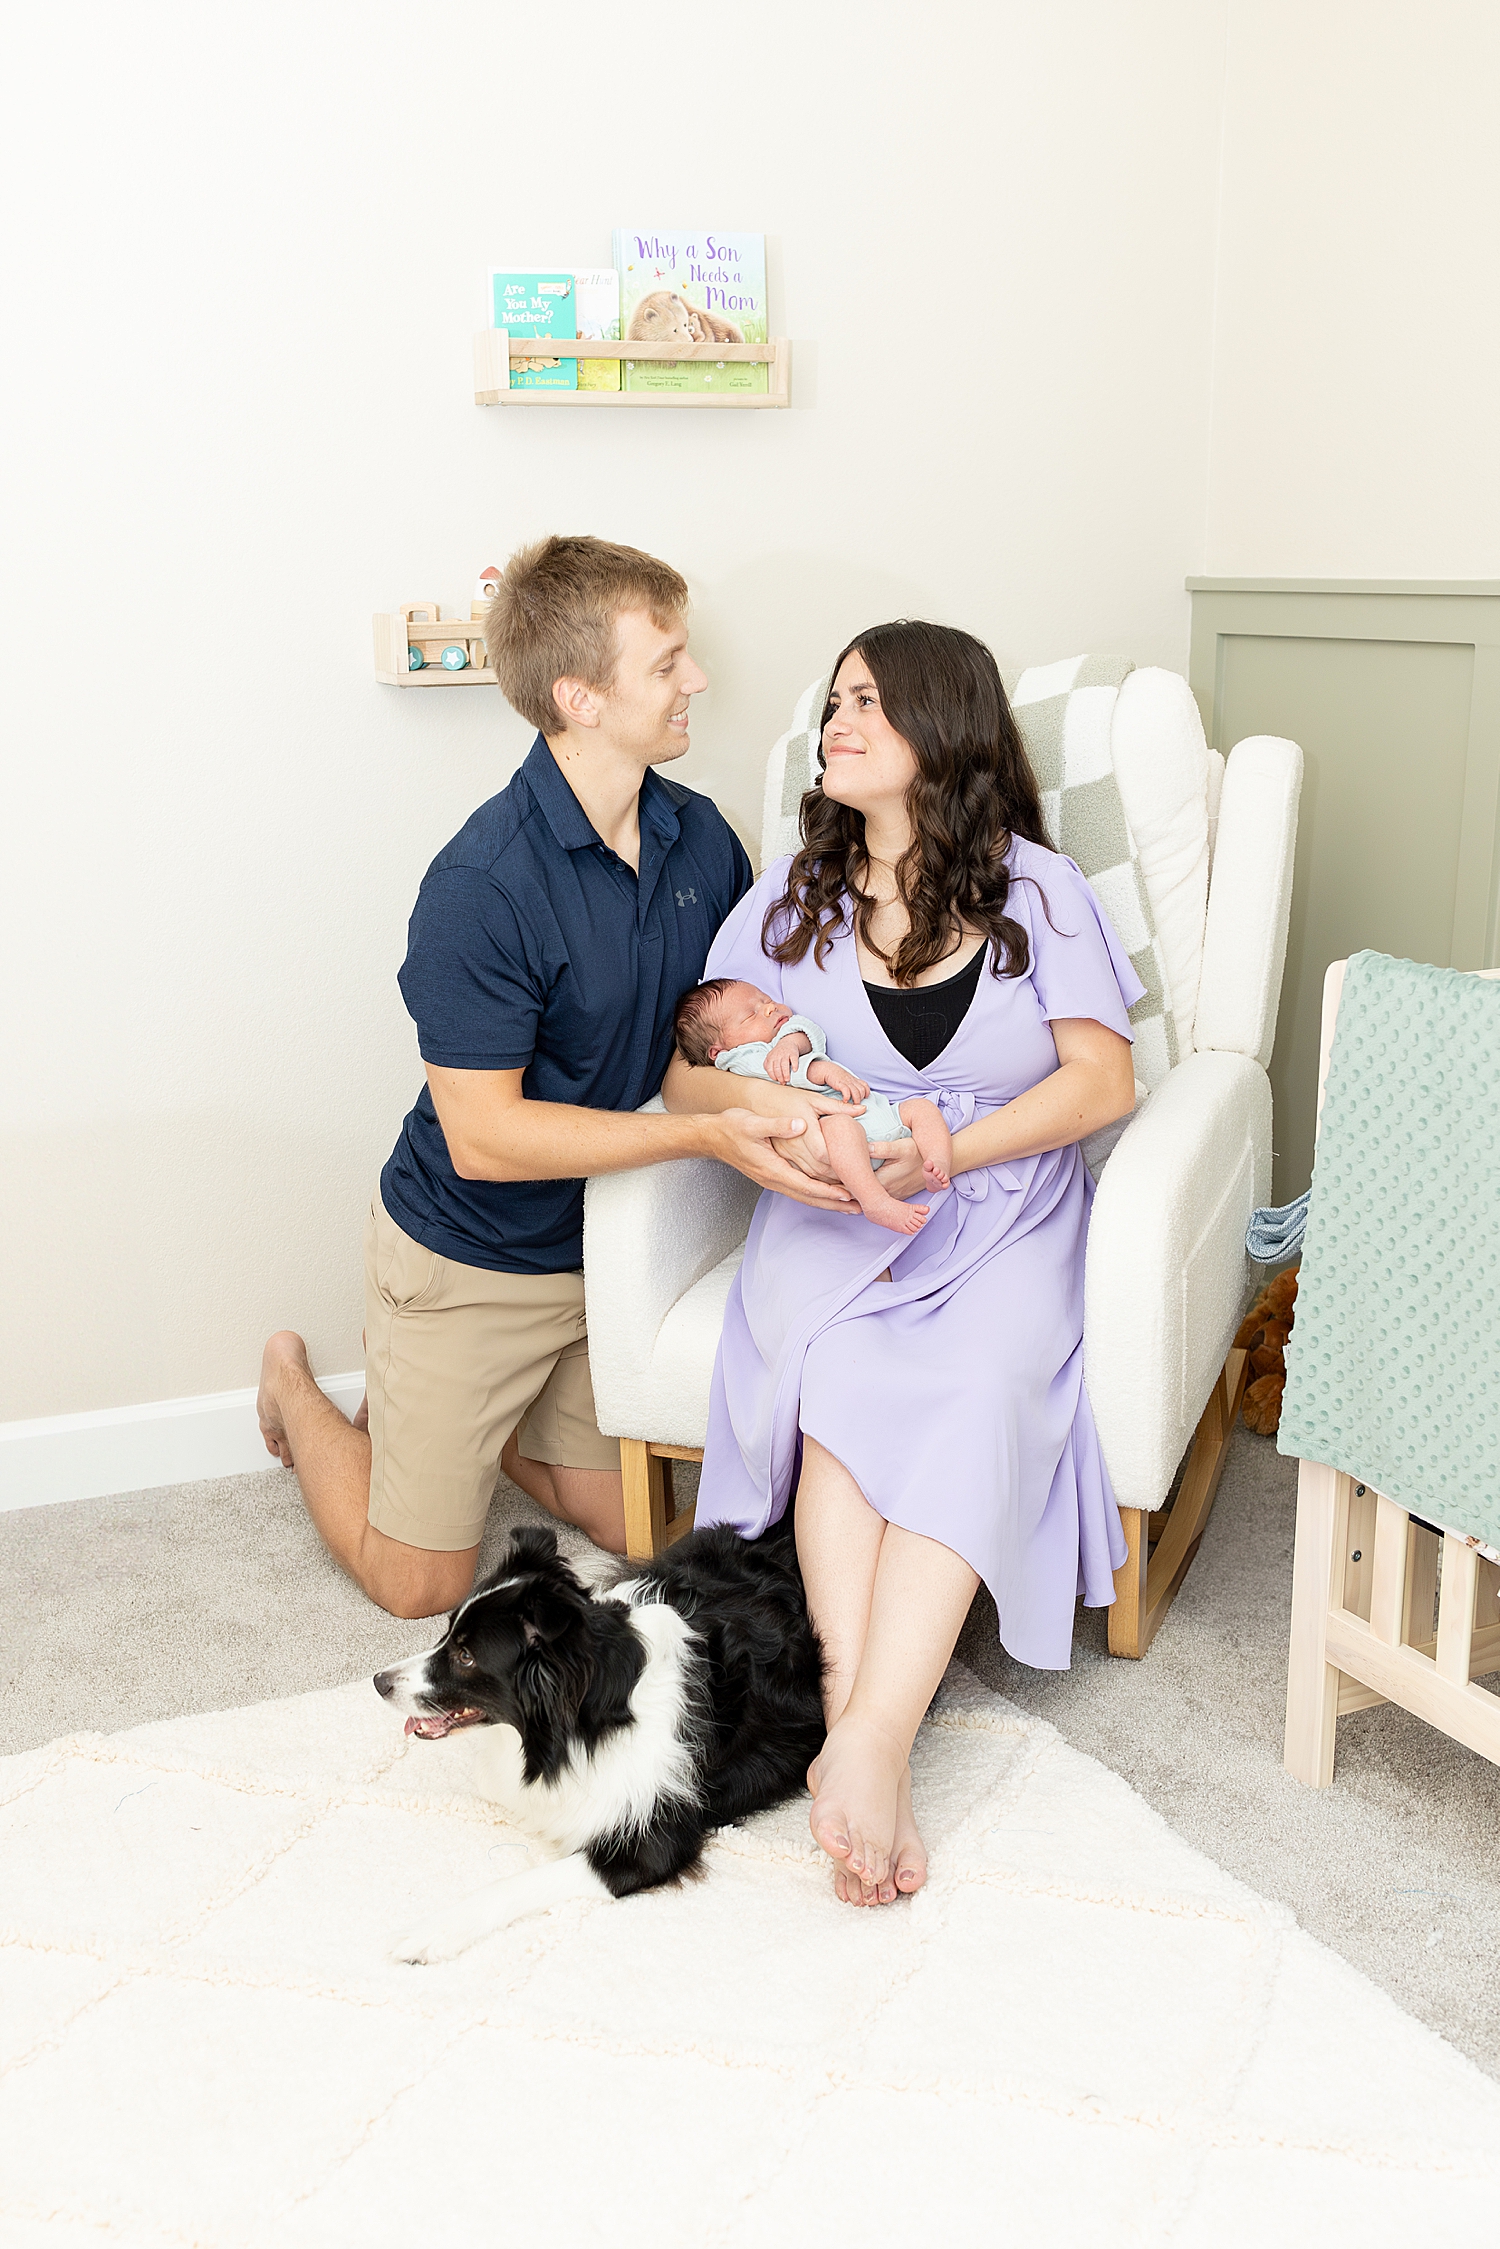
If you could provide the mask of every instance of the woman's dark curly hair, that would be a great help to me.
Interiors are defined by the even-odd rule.
[[[1028,932],[1005,912],[1011,878],[1005,862],[1012,835],[1049,848],[1037,787],[992,653],[968,632],[917,620],[896,620],[861,633],[839,654],[831,678],[856,651],[868,666],[885,718],[910,747],[917,765],[906,801],[913,839],[894,871],[911,926],[892,957],[872,941],[869,930],[879,902],[862,887],[868,871],[862,814],[825,796],[820,779],[803,796],[800,809],[802,847],[792,861],[785,891],[764,916],[762,939],[767,956],[784,963],[801,961],[811,947],[820,967],[843,921],[845,898],[852,900],[858,937],[904,987],[946,956],[964,925],[980,929],[993,941],[995,975],[1024,976],[1030,966]],[[820,736],[832,713],[831,689],[820,722],[819,770],[825,768]]]

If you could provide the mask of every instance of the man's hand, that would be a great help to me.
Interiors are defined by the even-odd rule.
[[[768,1114],[734,1102],[693,1113],[673,1112],[665,1118],[637,1112],[613,1112],[527,1100],[522,1090],[523,1072],[465,1072],[428,1064],[429,1086],[455,1171],[460,1178],[501,1181],[587,1178],[664,1160],[708,1154],[732,1164],[757,1182],[823,1207],[854,1207],[826,1162],[816,1124],[819,1111],[840,1107],[831,1097],[776,1090],[759,1080],[731,1080],[712,1070],[699,1071],[711,1089],[754,1086],[774,1105]],[[779,1137],[784,1150],[800,1149],[797,1136],[811,1133],[816,1144],[810,1157],[793,1166],[770,1143]]]
[[[693,1067],[678,1054],[672,1058],[663,1087],[663,1099],[671,1116],[692,1119],[699,1130],[711,1132],[710,1119],[720,1119],[740,1110],[740,1101],[726,1096],[741,1094],[755,1121],[775,1145],[768,1158],[783,1165],[777,1177],[756,1168],[754,1163],[713,1144],[693,1150],[717,1155],[759,1182],[815,1207],[830,1208],[857,1215],[858,1204],[839,1183],[824,1146],[819,1120],[824,1116],[850,1113],[849,1106],[833,1096],[808,1090],[779,1088],[762,1078],[731,1078],[708,1067]],[[826,1193],[809,1192],[809,1182]]]
[[[764,1067],[769,1077],[783,1087],[789,1084],[792,1072],[800,1058],[811,1051],[811,1042],[803,1032],[791,1032],[776,1040],[769,1049],[765,1058]]]
[[[805,1129],[801,1136],[783,1141],[778,1151],[788,1163],[809,1178],[825,1184],[837,1183],[838,1175],[830,1160],[821,1129],[821,1120],[826,1116],[860,1114],[863,1104],[851,1107],[836,1096],[794,1089],[792,1097],[798,1106],[790,1113],[804,1119]]]
[[[817,1134],[818,1152],[811,1162],[798,1160],[809,1132],[816,1134],[816,1125],[798,1116],[766,1117],[747,1110],[730,1109],[700,1118],[709,1144],[706,1152],[731,1165],[762,1188],[769,1188],[793,1200],[815,1208],[854,1211],[859,1207],[828,1166]],[[831,1102],[825,1105],[830,1110],[842,1105]]]
[[[878,1186],[899,1201],[906,1201],[918,1193],[930,1189],[924,1179],[922,1159],[914,1141],[908,1138],[892,1142],[875,1142],[870,1145],[871,1160],[882,1165],[876,1176]]]

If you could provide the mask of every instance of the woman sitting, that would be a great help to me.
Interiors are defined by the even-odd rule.
[[[1134,1106],[1128,1010],[1143,990],[1082,874],[1047,846],[1036,787],[991,652],[968,633],[903,621],[865,632],[840,656],[822,723],[821,780],[802,799],[800,852],[771,866],[718,932],[706,972],[751,983],[826,1030],[830,1049],[891,1100],[931,1099],[952,1131],[952,1186],[922,1194],[931,1216],[906,1238],[859,1215],[762,1194],[729,1299],[715,1372],[696,1521],[759,1535],[796,1499],[795,1532],[811,1613],[825,1647],[827,1741],[809,1776],[812,1833],[834,1862],[836,1894],[851,1904],[887,1903],[922,1886],[927,1865],[911,1807],[909,1751],[981,1579],[996,1599],[1002,1643],[1020,1662],[1066,1668],[1076,1599],[1107,1605],[1125,1548],[1082,1377],[1084,1251],[1093,1185],[1077,1143]],[[750,1106],[803,1118],[806,1131],[777,1147],[811,1176],[832,1183],[817,1124],[835,1100],[690,1064],[676,1056],[663,1091],[673,1110]],[[921,1152],[908,1139],[876,1144],[881,1184],[903,1201],[923,1190]]]

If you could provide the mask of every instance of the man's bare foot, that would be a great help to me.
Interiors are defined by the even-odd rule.
[[[268,1340],[264,1350],[261,1377],[256,1404],[260,1429],[267,1449],[288,1469],[295,1466],[278,1397],[278,1384],[281,1371],[288,1366],[297,1366],[310,1374],[306,1348],[301,1338],[292,1331],[279,1331]]]
[[[861,1198],[860,1207],[864,1215],[873,1222],[904,1235],[914,1235],[925,1222],[929,1214],[928,1206],[902,1204],[892,1197],[877,1190]]]
[[[890,1879],[901,1778],[907,1761],[897,1739],[847,1711],[831,1729],[820,1755],[809,1770],[808,1783],[814,1797],[809,1819],[814,1838],[835,1864],[835,1892],[845,1903],[877,1903],[880,1885]]]

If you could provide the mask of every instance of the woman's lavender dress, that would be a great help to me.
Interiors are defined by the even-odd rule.
[[[913,1238],[764,1192],[752,1217],[742,1268],[730,1292],[714,1379],[696,1520],[757,1535],[784,1513],[794,1480],[799,1428],[842,1461],[883,1518],[943,1542],[969,1562],[994,1594],[1006,1650],[1033,1667],[1068,1667],[1075,1599],[1107,1605],[1125,1544],[1082,1379],[1084,1250],[1093,1185],[1078,1147],[969,1171],[935,1196],[927,1223]],[[937,1102],[952,1130],[991,1113],[1058,1067],[1050,1019],[1091,1018],[1129,1038],[1128,1010],[1143,990],[1095,898],[1072,861],[1016,839],[1007,912],[1030,932],[1031,973],[999,980],[986,969],[960,1030],[927,1070],[916,1070],[886,1039],[864,990],[852,931],[845,925],[820,971],[811,956],[787,968],[765,958],[760,935],[765,907],[783,892],[788,860],[775,862],[720,929],[704,973],[745,978],[824,1026],[831,1056],[897,1101],[923,1093]]]

